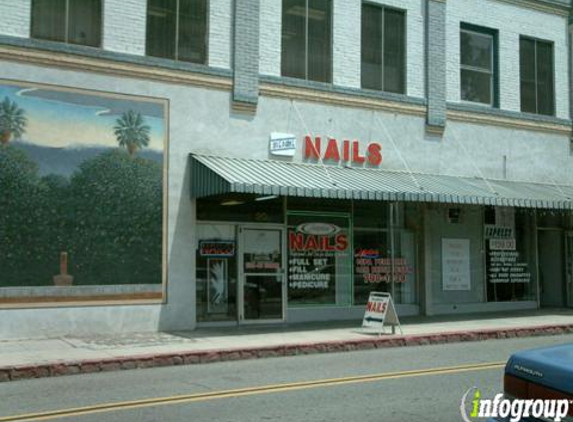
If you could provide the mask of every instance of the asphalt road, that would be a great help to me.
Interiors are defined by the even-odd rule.
[[[32,420],[97,422],[104,421],[211,421],[329,421],[461,421],[459,410],[462,395],[471,387],[478,386],[484,397],[492,397],[501,390],[502,365],[513,351],[528,348],[573,341],[573,335],[563,336],[500,340],[455,344],[302,356],[126,371],[0,383],[0,422]]]

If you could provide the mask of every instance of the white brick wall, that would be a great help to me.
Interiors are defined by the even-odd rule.
[[[7,35],[21,37],[29,37],[31,29],[31,0],[0,0],[0,33]]]
[[[210,66],[227,69],[231,69],[232,33],[233,0],[210,0],[209,6],[210,10],[209,23],[209,44],[208,61]]]
[[[103,29],[103,48],[106,50],[130,54],[141,55],[145,55],[146,31],[146,14],[147,0],[105,0],[104,4]]]
[[[360,88],[360,60],[361,18],[361,0],[334,0],[333,13],[333,81],[335,85]],[[422,4],[421,0],[372,0],[371,3],[377,3],[406,10],[407,16],[407,93],[412,96],[424,98],[425,88],[424,43],[424,20]],[[280,76],[281,62],[281,17],[282,9],[280,0],[261,0],[261,9],[260,70],[262,74]]]
[[[360,87],[360,66],[361,58],[360,54],[361,36],[361,0],[334,0],[334,82],[344,86]],[[405,10],[407,22],[406,34],[407,50],[407,95],[415,97],[425,97],[425,29],[423,2],[419,0],[372,0],[368,3],[378,4]]]
[[[333,83],[337,85],[355,88],[361,88],[361,77],[360,73],[361,65],[361,27],[360,23],[361,17],[361,0],[335,0],[333,6]]]
[[[499,30],[500,109],[520,112],[520,81],[519,40],[520,34],[554,42],[556,117],[569,118],[569,100],[567,52],[567,18],[516,6],[494,0],[447,0],[447,101],[460,102],[460,77],[459,64],[460,58],[459,49],[460,37],[459,33],[460,21]]]
[[[261,0],[260,21],[260,73],[266,75],[277,76],[281,76],[281,41],[282,21],[281,17],[282,9],[282,0]]]
[[[538,11],[495,0],[447,0],[447,100],[454,102],[460,102],[459,41],[459,27],[462,22],[498,29],[500,53],[500,108],[520,112],[519,59],[519,35],[525,35],[554,42],[556,110],[557,117],[569,118],[570,98],[568,75],[568,62],[567,18]],[[333,19],[333,82],[337,85],[356,88],[360,87],[360,64],[361,0],[334,0]],[[107,50],[139,55],[145,55],[146,9],[147,0],[105,0],[104,9],[103,47]],[[424,51],[425,45],[424,2],[420,0],[370,0],[371,2],[407,10],[407,94],[416,97],[425,97],[425,68]],[[230,69],[232,65],[232,30],[233,0],[211,0],[209,22],[209,66]],[[261,0],[260,57],[260,73],[280,77],[281,61],[281,0]],[[0,34],[27,38],[30,34],[31,0],[0,0]]]

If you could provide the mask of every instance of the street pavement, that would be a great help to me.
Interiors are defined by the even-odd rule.
[[[568,342],[573,344],[573,334],[556,336],[512,339],[401,348],[396,348],[254,360],[100,373],[73,376],[25,380],[0,384],[0,422],[30,420],[100,422],[115,421],[211,421],[286,421],[441,421],[461,421],[459,410],[462,395],[472,386],[480,387],[483,397],[493,397],[500,389],[504,363],[513,351]],[[40,412],[34,418],[24,418],[16,416]],[[59,414],[44,414],[51,411]]]

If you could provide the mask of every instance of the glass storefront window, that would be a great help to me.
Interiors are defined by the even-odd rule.
[[[366,304],[371,291],[384,292],[391,292],[391,287],[390,266],[388,265],[390,252],[388,232],[384,231],[360,230],[355,230],[354,235],[354,304],[359,305]]]
[[[405,229],[396,231],[394,235],[395,239],[394,246],[395,250],[394,255],[394,278],[395,282],[394,291],[394,301],[399,304],[418,304],[416,269],[416,239],[415,234],[411,231]]]
[[[533,216],[530,212],[510,210],[511,218],[500,221],[499,210],[496,214],[492,207],[486,212],[485,243],[487,278],[487,298],[489,302],[516,301],[537,301],[536,284],[535,239],[533,225]]]
[[[353,218],[355,227],[366,228],[373,228],[384,229],[388,228],[389,218],[389,205],[386,201],[381,203],[370,201],[355,201],[353,205]]]
[[[392,258],[389,223],[389,203],[303,198],[287,198],[288,210],[286,220],[286,275],[288,307],[313,306],[361,306],[365,304],[371,291],[392,292],[395,303],[416,304],[418,299],[416,268],[416,240],[418,208],[402,204],[396,206],[394,221],[394,253]],[[281,222],[285,203],[279,198],[258,202],[253,195],[210,197],[197,201],[198,220],[223,221],[219,224],[205,222],[199,225],[199,239],[205,241],[236,242],[238,249],[242,244],[235,236],[234,222]],[[199,321],[213,321],[236,320],[237,311],[236,304],[238,266],[238,254],[245,253],[245,265],[251,263],[249,252],[237,250],[235,255],[225,257],[224,263],[216,260],[220,257],[202,256],[198,248],[197,255],[197,312]],[[217,308],[212,304],[214,287],[213,282],[221,277],[225,278],[226,306]],[[259,273],[259,267],[244,268],[245,273]],[[249,227],[254,230],[258,227],[251,223]],[[258,218],[265,211],[265,218]],[[229,204],[222,207],[221,202]]]
[[[393,293],[394,303],[409,304],[417,304],[417,293],[415,271],[415,247],[414,234],[410,231],[399,229],[394,233],[394,258],[392,259],[390,236],[388,231],[358,229],[354,230],[354,305],[365,305],[371,291]],[[392,289],[392,280],[394,280],[394,286]]]
[[[351,304],[351,268],[352,264],[350,226],[350,220],[349,215],[341,215],[329,214],[323,215],[308,213],[289,213],[288,218],[287,245],[288,251],[288,298],[290,306],[305,305],[334,305],[347,306]]]
[[[248,228],[242,230],[242,252],[243,258],[242,262],[244,275],[243,286],[244,319],[248,320],[273,319],[283,319],[283,281],[284,275],[282,271],[283,264],[282,229],[266,229]]]
[[[196,253],[196,299],[197,321],[202,322],[225,321],[236,321],[237,317],[236,299],[237,287],[237,255],[235,227],[230,225],[197,224],[198,241]]]

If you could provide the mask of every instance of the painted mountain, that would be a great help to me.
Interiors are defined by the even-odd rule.
[[[23,152],[38,165],[39,176],[46,176],[51,174],[63,176],[69,178],[77,169],[81,163],[105,152],[109,150],[109,148],[93,146],[91,147],[78,145],[66,147],[57,147],[43,146],[21,141],[13,141],[12,145]],[[160,151],[150,150],[144,150],[136,153],[136,156],[151,160],[161,165],[164,157]]]

